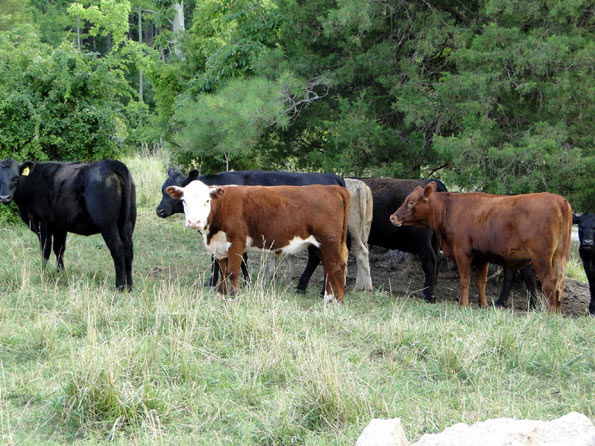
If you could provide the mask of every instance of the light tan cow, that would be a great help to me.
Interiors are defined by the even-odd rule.
[[[373,202],[372,193],[369,187],[362,181],[355,179],[345,178],[346,187],[350,196],[350,206],[348,223],[348,227],[351,238],[351,253],[355,256],[357,267],[357,275],[354,290],[372,291],[372,283],[369,263],[368,238],[372,222],[373,206]]]

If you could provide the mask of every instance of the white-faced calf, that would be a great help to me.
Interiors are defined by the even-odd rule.
[[[227,278],[231,279],[231,294],[237,293],[239,273],[244,251],[248,249],[268,250],[278,254],[292,254],[309,245],[317,247],[322,261],[326,280],[325,301],[336,299],[342,303],[344,296],[344,272],[348,254],[346,243],[349,206],[349,193],[340,186],[311,185],[307,186],[209,186],[199,181],[193,181],[185,187],[170,186],[165,189],[170,196],[183,202],[187,227],[200,230],[206,247],[219,261],[223,274],[219,289],[220,294],[227,294]]]

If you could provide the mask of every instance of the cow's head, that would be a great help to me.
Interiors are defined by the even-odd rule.
[[[423,187],[418,186],[407,196],[402,204],[390,217],[391,222],[396,226],[402,226],[400,225],[410,226],[427,227],[431,216],[431,209],[429,201],[436,188],[436,183],[432,182]]]
[[[168,186],[166,189],[167,194],[173,199],[182,201],[184,212],[186,219],[186,226],[193,229],[205,229],[208,223],[208,218],[211,211],[211,200],[221,196],[224,192],[224,188],[218,187],[211,187],[197,180],[189,183],[186,187]]]
[[[590,251],[594,249],[594,235],[593,235],[595,227],[595,214],[583,214],[581,215],[573,215],[573,224],[577,224],[578,228],[580,245],[580,250]]]
[[[168,177],[162,185],[162,198],[160,203],[156,209],[156,213],[159,217],[164,218],[176,213],[183,213],[184,211],[181,201],[173,198],[166,192],[167,187],[174,186],[183,187],[187,185],[192,181],[196,180],[199,176],[199,171],[195,169],[190,171],[187,176],[177,169],[171,168],[168,171]]]
[[[11,159],[0,161],[0,202],[3,204],[9,204],[12,200],[22,178],[29,175],[35,168],[36,162],[28,161],[21,164]]]

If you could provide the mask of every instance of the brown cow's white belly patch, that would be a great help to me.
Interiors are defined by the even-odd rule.
[[[221,231],[218,232],[211,237],[210,243],[207,243],[208,231],[202,232],[203,238],[204,243],[206,247],[212,254],[215,258],[219,259],[223,259],[228,257],[228,252],[232,242],[228,242],[226,233]]]
[[[313,245],[318,248],[320,244],[312,234],[308,238],[304,239],[300,238],[301,237],[295,236],[291,241],[290,239],[289,244],[282,248],[281,249],[282,253],[288,255],[292,255],[296,254],[301,251],[309,245]]]
[[[293,255],[301,251],[309,245],[313,245],[318,248],[320,244],[313,235],[305,239],[296,236],[288,242],[288,244],[282,247],[274,246],[276,245],[274,241],[267,242],[269,241],[265,240],[261,243],[264,247],[255,246],[252,238],[248,236],[246,242],[246,250],[257,251],[273,251],[277,255]]]
[[[207,243],[208,231],[209,230],[202,232],[204,243],[209,252],[213,254],[218,259],[223,259],[228,257],[228,252],[232,242],[228,241],[226,233],[221,230],[212,236],[209,243]],[[305,239],[295,236],[286,246],[274,249],[276,255],[293,255],[301,251],[308,246],[312,245],[316,247],[320,247],[320,242],[317,241],[315,237],[312,235]],[[246,250],[253,251],[260,251],[267,250],[254,245],[254,241],[249,235],[246,239]],[[264,246],[268,245],[265,241]]]

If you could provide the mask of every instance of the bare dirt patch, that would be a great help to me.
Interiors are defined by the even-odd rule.
[[[397,299],[410,295],[417,296],[421,299],[421,291],[423,287],[424,277],[420,262],[412,255],[398,251],[389,251],[385,249],[372,246],[370,250],[370,265],[372,277],[373,288],[385,290]],[[460,295],[459,275],[455,263],[451,260],[441,255],[435,294],[437,302],[447,301],[458,304]],[[562,305],[562,312],[564,316],[575,316],[588,314],[588,308],[590,297],[588,285],[571,279],[566,279]],[[508,307],[519,312],[525,312],[528,308],[528,294],[525,286],[517,273],[508,301]],[[502,275],[497,267],[491,266],[486,291],[489,303],[497,299],[502,288]],[[350,256],[348,267],[348,274],[346,292],[346,299],[349,299],[350,292],[353,288],[357,271],[354,259]],[[469,295],[470,306],[478,307],[478,293],[472,276]],[[309,286],[317,290],[321,288],[322,270],[320,266],[312,278]],[[298,271],[303,271],[308,256],[305,252],[298,256]],[[281,274],[285,273],[281,267]],[[257,254],[251,257],[256,258]]]

